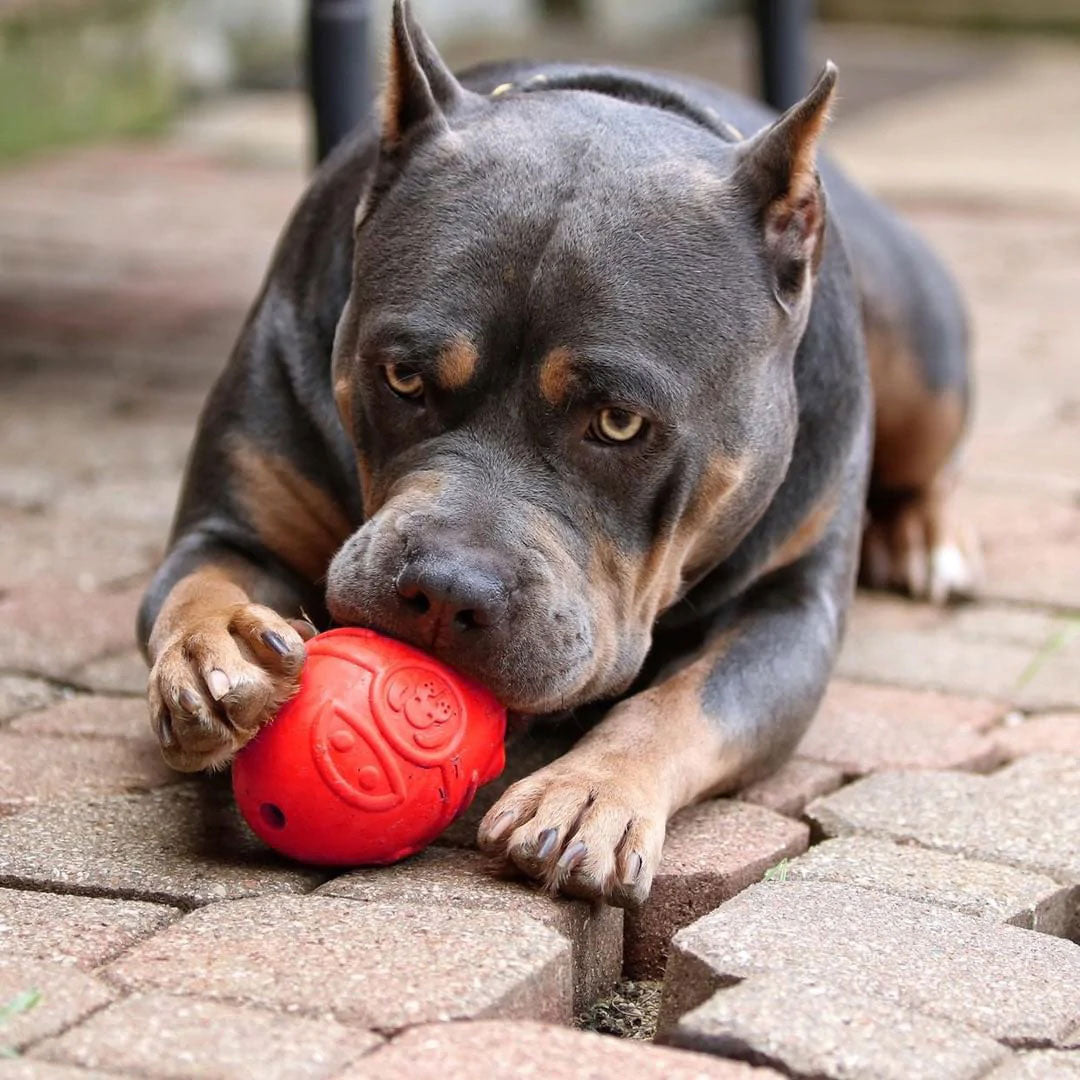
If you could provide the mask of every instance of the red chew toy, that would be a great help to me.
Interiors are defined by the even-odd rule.
[[[497,777],[504,767],[505,711],[487,690],[412,647],[364,629],[343,628],[310,639],[299,692],[237,757],[233,766],[233,788],[239,808],[255,833],[278,852],[308,863],[343,866],[392,863],[425,848],[470,804],[478,787]]]

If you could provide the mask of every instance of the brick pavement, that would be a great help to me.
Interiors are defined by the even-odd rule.
[[[414,858],[390,868],[361,870],[338,877],[320,888],[317,893],[373,903],[390,903],[497,912],[508,920],[523,916],[556,930],[570,943],[575,1010],[583,1009],[618,982],[623,966],[624,919],[622,910],[611,908],[594,910],[587,902],[553,898],[536,886],[527,886],[501,872],[477,852],[457,849],[433,847]]]
[[[140,699],[146,675],[130,640],[134,605],[164,538],[195,413],[237,327],[301,181],[298,168],[244,163],[240,155],[187,140],[76,150],[0,172],[0,365],[0,882],[0,1002],[26,1005],[0,1024],[1,1080],[94,1080],[99,1076],[190,1077],[550,1076],[1028,1078],[1080,1075],[1080,607],[1080,386],[1075,375],[1080,259],[1080,151],[1064,114],[1027,139],[1068,166],[1011,172],[1003,156],[973,157],[971,131],[954,139],[954,124],[1001,134],[998,118],[1075,85],[1075,56],[1029,48],[985,80],[970,63],[951,86],[875,106],[829,136],[848,166],[889,190],[955,266],[970,300],[976,329],[979,403],[959,503],[983,534],[989,578],[981,603],[940,612],[885,595],[858,598],[835,682],[794,758],[770,779],[685,813],[674,823],[650,905],[629,915],[551,898],[499,874],[472,847],[475,822],[500,789],[565,746],[566,731],[535,732],[516,739],[507,772],[428,853],[395,869],[332,876],[287,865],[266,854],[230,809],[226,786],[169,775],[150,742]],[[658,1048],[570,1029],[591,1001],[611,994],[619,975],[664,980]],[[911,168],[896,169],[895,130]]]
[[[1015,1048],[1062,1045],[1080,1021],[1080,976],[1075,943],[1049,935],[995,923],[931,904],[845,883],[826,881],[768,881],[753,886],[675,935],[659,1023],[664,1034],[690,1010],[732,983],[766,973],[817,979],[836,992],[890,1003],[920,1015],[946,1020]]]

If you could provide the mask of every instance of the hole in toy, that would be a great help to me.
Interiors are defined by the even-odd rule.
[[[260,807],[260,814],[264,822],[270,827],[274,829],[281,829],[285,827],[286,823],[286,817],[284,813],[277,805],[270,803],[263,803]]]

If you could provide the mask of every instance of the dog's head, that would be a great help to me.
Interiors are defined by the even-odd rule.
[[[836,78],[830,66],[804,102],[756,137],[736,144],[681,116],[591,92],[556,90],[478,95],[462,88],[400,2],[395,5],[390,77],[378,167],[356,218],[354,284],[338,329],[333,368],[336,400],[356,450],[367,521],[332,560],[327,601],[335,620],[368,625],[418,644],[487,684],[508,706],[524,712],[551,711],[621,692],[641,668],[657,615],[734,548],[766,509],[788,466],[797,425],[791,361],[807,319],[825,209],[812,155]]]

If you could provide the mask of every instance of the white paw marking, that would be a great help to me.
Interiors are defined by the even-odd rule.
[[[942,603],[952,596],[963,597],[971,596],[975,587],[975,572],[968,558],[955,543],[946,543],[934,547],[930,553],[930,576],[929,588],[931,601]]]

